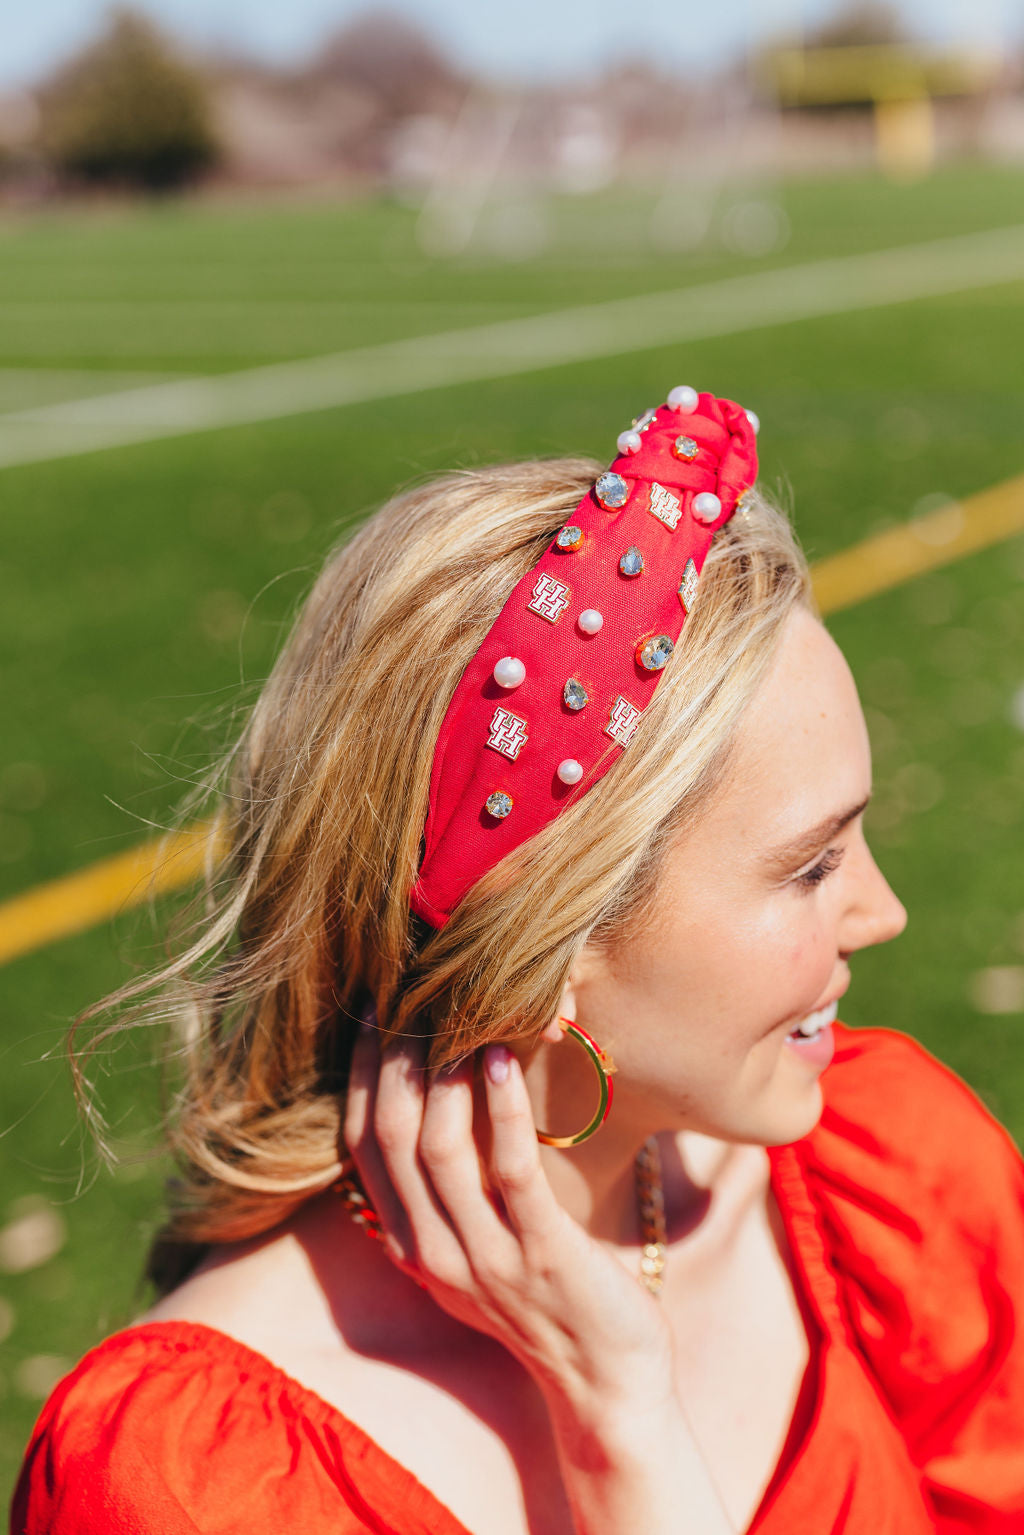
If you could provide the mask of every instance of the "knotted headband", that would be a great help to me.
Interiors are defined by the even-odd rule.
[[[420,872],[411,896],[412,907],[431,927],[442,928],[460,900],[486,871],[536,833],[600,779],[631,741],[691,609],[712,538],[757,478],[756,417],[731,401],[682,386],[672,390],[665,405],[647,412],[618,438],[619,456],[586,494],[541,558],[516,586],[457,685],[436,742]]]

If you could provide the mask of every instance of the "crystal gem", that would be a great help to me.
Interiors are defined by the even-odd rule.
[[[674,441],[672,451],[677,458],[686,461],[692,461],[698,456],[699,447],[696,441],[687,435],[680,435]]]
[[[492,675],[496,683],[504,689],[513,689],[519,687],[526,677],[526,669],[524,664],[518,657],[507,656],[500,659],[494,666]]]
[[[711,492],[702,492],[693,498],[692,509],[696,519],[708,525],[717,520],[721,513],[722,505],[718,496]]]
[[[619,568],[622,574],[631,577],[638,575],[644,570],[644,559],[640,550],[635,546],[630,546],[620,559]]]
[[[698,392],[689,386],[677,386],[668,393],[667,402],[669,407],[681,413],[691,413],[696,410],[699,400]]]
[[[583,766],[574,759],[564,759],[557,768],[557,776],[562,783],[569,785],[578,783],[583,775]]]
[[[583,709],[589,701],[589,696],[580,682],[574,678],[570,678],[564,683],[563,698],[568,708],[575,712]]]
[[[566,551],[576,550],[582,545],[583,539],[582,529],[575,525],[567,525],[558,532],[556,543],[559,549]]]
[[[649,638],[638,646],[636,653],[639,664],[648,671],[661,671],[673,654],[674,644],[670,637],[663,633]]]
[[[598,634],[603,625],[603,615],[597,610],[588,607],[580,613],[577,621],[580,629],[585,633],[592,635]]]
[[[623,477],[612,471],[607,471],[598,477],[594,487],[596,498],[603,507],[610,510],[620,508],[627,502],[630,492],[629,484]]]
[[[507,816],[513,807],[513,798],[504,791],[495,791],[489,795],[485,803],[485,807],[489,814],[497,819],[501,819]]]

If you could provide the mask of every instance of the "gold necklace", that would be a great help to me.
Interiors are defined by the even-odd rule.
[[[643,1245],[640,1263],[640,1282],[654,1295],[660,1295],[666,1262],[666,1230],[660,1154],[656,1140],[652,1137],[642,1146],[635,1159],[634,1170],[636,1197]],[[380,1218],[370,1204],[356,1172],[352,1169],[336,1180],[331,1189],[341,1200],[354,1222],[376,1241],[384,1239]]]
[[[643,1244],[640,1266],[640,1282],[654,1295],[660,1295],[666,1263],[666,1229],[660,1152],[655,1137],[646,1141],[637,1154],[634,1165],[636,1194]]]

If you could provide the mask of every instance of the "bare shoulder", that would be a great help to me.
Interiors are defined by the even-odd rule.
[[[314,1200],[287,1223],[251,1241],[214,1246],[193,1274],[136,1320],[140,1323],[168,1321],[203,1324],[241,1343],[361,1427],[399,1457],[407,1446],[388,1437],[388,1425],[409,1395],[423,1386],[415,1368],[428,1340],[445,1321],[434,1306],[429,1320],[423,1316],[424,1298],[351,1223],[326,1201]]]
[[[493,1342],[455,1322],[387,1259],[379,1245],[369,1240],[329,1198],[313,1199],[287,1223],[257,1239],[214,1247],[192,1275],[140,1317],[137,1322],[176,1321],[200,1323],[224,1333],[262,1356],[359,1423],[381,1406],[389,1414],[402,1394],[421,1389],[437,1372],[434,1361],[444,1360],[445,1373],[478,1369],[483,1356],[507,1356]]]
[[[138,1318],[136,1322],[178,1321],[200,1323],[224,1333],[266,1357],[302,1382],[311,1358],[330,1359],[333,1373],[347,1351],[352,1327],[344,1328],[341,1313],[347,1309],[356,1318],[365,1257],[346,1228],[321,1230],[329,1211],[318,1201],[313,1201],[288,1222],[254,1239],[212,1247],[191,1275]],[[336,1265],[324,1262],[325,1250],[336,1246],[340,1255],[352,1247],[349,1271],[353,1282],[347,1295],[338,1292]]]
[[[423,1484],[469,1528],[489,1527],[498,1535],[517,1535],[524,1530],[522,1466],[528,1465],[552,1508],[561,1508],[560,1484],[546,1412],[534,1383],[497,1343],[451,1319],[389,1262],[379,1245],[370,1241],[330,1200],[314,1200],[286,1225],[253,1241],[214,1248],[192,1275],[136,1322],[182,1321],[207,1325],[248,1347],[343,1415]],[[495,1488],[501,1491],[502,1516],[495,1523]]]

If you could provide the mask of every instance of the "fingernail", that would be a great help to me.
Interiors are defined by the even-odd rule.
[[[511,1053],[507,1047],[501,1044],[495,1044],[487,1047],[485,1054],[485,1067],[489,1080],[494,1084],[499,1085],[505,1083],[509,1077],[511,1061]]]

